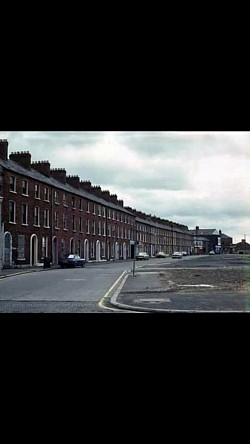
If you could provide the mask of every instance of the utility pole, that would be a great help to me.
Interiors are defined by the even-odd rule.
[[[0,196],[0,270],[2,269],[3,263],[3,232],[2,215],[2,204],[3,198],[4,197]]]
[[[135,275],[135,266],[137,251],[137,245],[138,247],[137,241],[135,241],[134,248],[134,252],[133,267],[133,278]]]

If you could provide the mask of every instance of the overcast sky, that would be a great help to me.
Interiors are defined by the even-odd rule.
[[[78,175],[81,180],[90,180],[93,185],[100,185],[103,190],[108,190],[124,201],[123,205],[186,225],[193,230],[197,224],[200,228],[215,228],[232,237],[235,244],[245,237],[250,244],[250,132],[161,132],[157,131],[97,132],[88,131],[82,132],[8,132],[0,131],[0,138],[9,139],[9,153],[16,151],[29,151],[32,156],[32,161],[49,160],[52,168],[65,168],[68,175]]]

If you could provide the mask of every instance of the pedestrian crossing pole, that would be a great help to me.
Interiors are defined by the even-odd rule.
[[[3,198],[4,197],[0,196],[0,270],[2,269],[3,263],[3,232],[2,215],[2,204]]]
[[[134,247],[134,251],[133,266],[133,278],[135,275],[135,264],[137,252],[137,248],[138,242],[135,242]]]

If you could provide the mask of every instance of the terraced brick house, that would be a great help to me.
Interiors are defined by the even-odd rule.
[[[28,151],[20,151],[8,154],[8,140],[0,140],[0,266],[4,268],[41,265],[45,258],[50,258],[53,265],[57,264],[60,257],[65,254],[76,253],[85,258],[86,262],[91,261],[130,259],[134,257],[135,249],[148,252],[151,257],[159,251],[169,252],[186,250],[189,254],[192,246],[192,237],[187,226],[146,214],[129,207],[125,207],[123,201],[118,199],[116,194],[112,194],[107,190],[102,190],[100,186],[93,186],[89,180],[82,180],[77,176],[68,175],[64,168],[52,168],[48,160],[32,162],[31,155]]]

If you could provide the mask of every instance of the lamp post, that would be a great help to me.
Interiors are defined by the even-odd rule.
[[[2,269],[3,261],[2,262],[3,254],[3,232],[2,215],[2,204],[3,198],[4,197],[0,196],[0,270]]]

